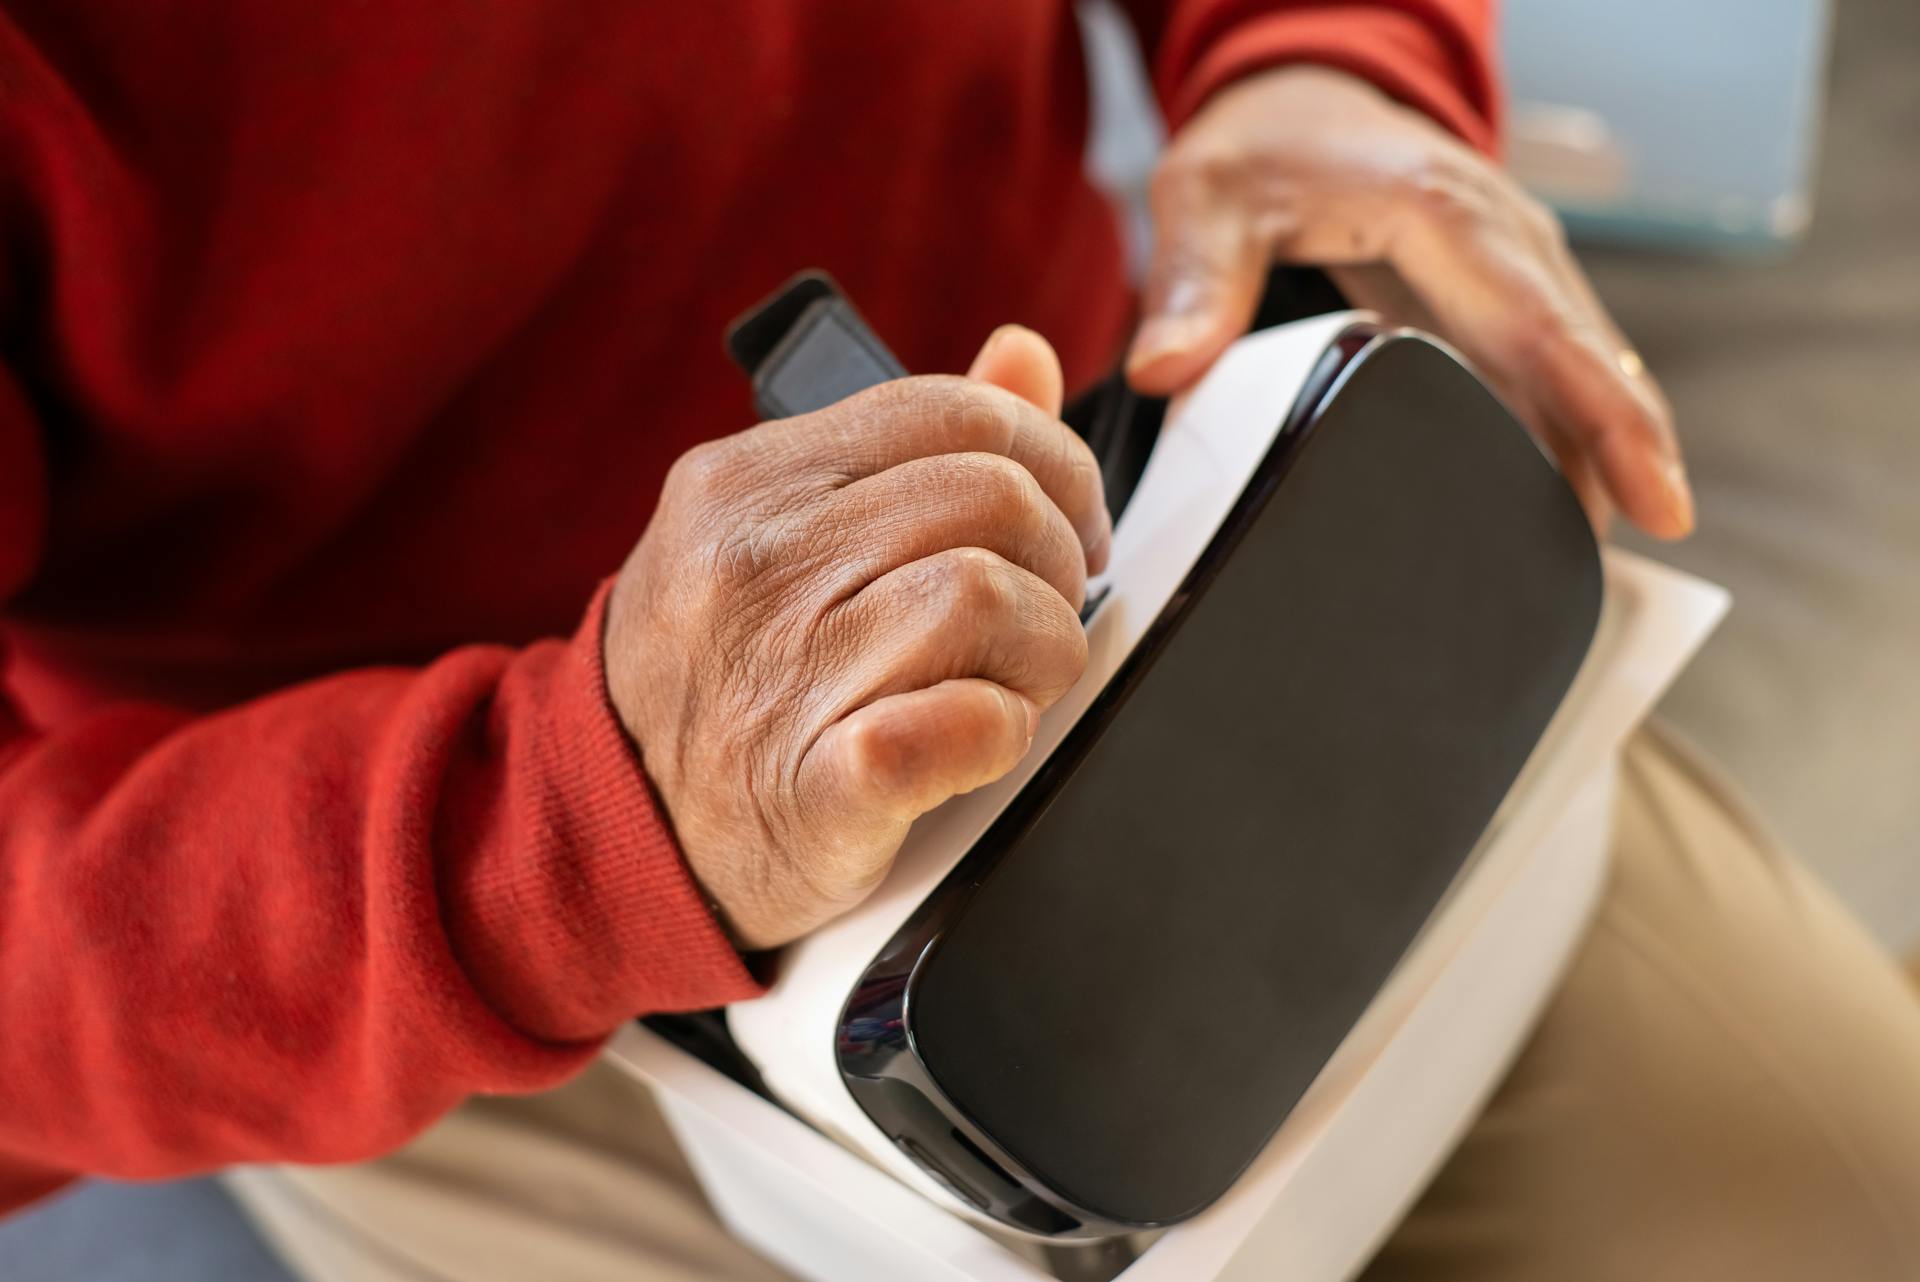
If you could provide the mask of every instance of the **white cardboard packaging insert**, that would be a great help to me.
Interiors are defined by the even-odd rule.
[[[1353,1275],[1386,1237],[1475,1117],[1546,1003],[1597,899],[1606,869],[1617,751],[1726,611],[1727,595],[1717,587],[1615,548],[1605,553],[1606,601],[1590,656],[1498,820],[1449,892],[1453,906],[1418,938],[1374,1003],[1252,1166],[1218,1203],[1165,1233],[1117,1276],[1127,1282],[1316,1282]],[[607,1055],[648,1084],[718,1214],[738,1237],[801,1278],[819,1282],[1045,1282],[1054,1275],[982,1229],[951,1214],[791,1115],[632,1023],[612,1040]]]

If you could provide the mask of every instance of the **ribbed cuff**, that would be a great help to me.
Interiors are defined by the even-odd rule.
[[[1157,63],[1156,82],[1171,129],[1177,129],[1216,91],[1254,72],[1290,64],[1322,65],[1352,74],[1427,115],[1484,153],[1498,153],[1500,93],[1487,55],[1472,34],[1447,18],[1440,7],[1415,2],[1276,5],[1267,0],[1263,3],[1222,3],[1170,33]]]
[[[500,700],[514,712],[504,782],[506,812],[495,823],[504,838],[471,866],[451,929],[474,981],[503,1014],[529,1035],[558,1042],[598,1037],[634,1015],[711,1007],[758,995],[763,989],[723,933],[684,861],[640,762],[609,700],[600,649],[611,582],[602,585],[572,641],[525,652],[502,683]]]

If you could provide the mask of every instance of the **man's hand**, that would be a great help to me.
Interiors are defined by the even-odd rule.
[[[1097,466],[1085,444],[1059,420],[1062,372],[1050,347],[1033,332],[1008,326],[991,336],[967,377],[910,377],[867,391],[820,412],[762,425],[689,451],[669,473],[657,512],[615,584],[604,643],[610,694],[668,811],[686,858],[740,947],[763,948],[789,941],[858,902],[880,880],[916,816],[1007,773],[1029,748],[1039,714],[1081,676],[1087,644],[1077,616],[1088,573],[1103,568],[1112,537]]]
[[[1347,74],[1315,67],[1290,67],[1254,76],[1219,93],[1173,140],[1152,182],[1151,205],[1157,231],[1141,330],[1128,359],[1129,378],[1140,390],[1165,395],[1192,383],[1251,320],[1268,267],[1276,260],[1325,266],[1354,304],[1442,335],[1468,356],[1551,449],[1601,529],[1613,504],[1655,536],[1680,537],[1692,529],[1693,511],[1668,407],[1569,254],[1558,221],[1488,161],[1428,120]]]

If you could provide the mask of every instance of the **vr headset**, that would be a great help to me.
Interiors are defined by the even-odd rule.
[[[1114,383],[1086,419],[1105,440],[1110,500],[1122,496],[1109,573],[1089,587],[1087,672],[1043,718],[1027,758],[1004,780],[944,804],[915,824],[888,878],[865,904],[784,951],[769,995],[726,1012],[733,1041],[777,1100],[955,1211],[1021,1233],[1056,1239],[1110,1236],[1177,1223],[1219,1198],[1268,1142],[1430,922],[1490,827],[1586,655],[1600,614],[1601,576],[1595,537],[1569,488],[1523,426],[1446,346],[1362,313],[1336,312],[1261,330],[1241,340],[1162,416]],[[824,277],[802,277],[738,326],[729,339],[767,415],[803,413],[904,371]]]

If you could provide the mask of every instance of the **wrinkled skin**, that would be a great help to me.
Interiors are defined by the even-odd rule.
[[[616,582],[605,639],[610,694],[668,811],[687,860],[738,944],[750,950],[784,943],[853,905],[878,882],[917,815],[1008,772],[1030,745],[1038,716],[1080,677],[1087,644],[1077,617],[1088,573],[1104,566],[1111,534],[1094,457],[1059,419],[1061,373],[1051,348],[1034,333],[1008,326],[991,337],[968,378],[918,376],[881,386],[813,414],[765,424],[689,451],[669,473],[655,517]]]
[[[1088,573],[1102,569],[1111,540],[1095,460],[1058,418],[1063,390],[1057,358],[1039,335],[1011,326],[994,333],[967,376],[901,379],[811,415],[766,424],[692,450],[671,471],[654,518],[616,582],[604,643],[611,697],[665,805],[688,863],[738,945],[755,950],[791,940],[854,905],[880,881],[915,817],[1012,769],[1030,744],[1038,716],[1080,677],[1087,646],[1076,616]],[[1325,265],[1353,302],[1442,335],[1470,359],[1557,457],[1599,529],[1616,508],[1655,535],[1678,538],[1692,528],[1693,508],[1666,404],[1571,258],[1556,220],[1490,163],[1428,120],[1342,72],[1296,66],[1252,76],[1215,96],[1174,138],[1150,188],[1157,241],[1127,375],[1140,390],[1167,395],[1190,385],[1250,322],[1268,266],[1279,261]]]
[[[1656,537],[1678,538],[1692,529],[1693,509],[1668,406],[1569,254],[1558,220],[1488,160],[1417,112],[1395,103],[1359,79],[1320,67],[1291,67],[1248,77],[1216,95],[1173,139],[1149,188],[1157,238],[1144,298],[1144,322],[1128,359],[1129,377],[1143,391],[1166,394],[1190,384],[1250,322],[1269,266],[1277,261],[1325,266],[1352,302],[1443,336],[1468,357],[1554,453],[1599,528],[1616,508]]]

